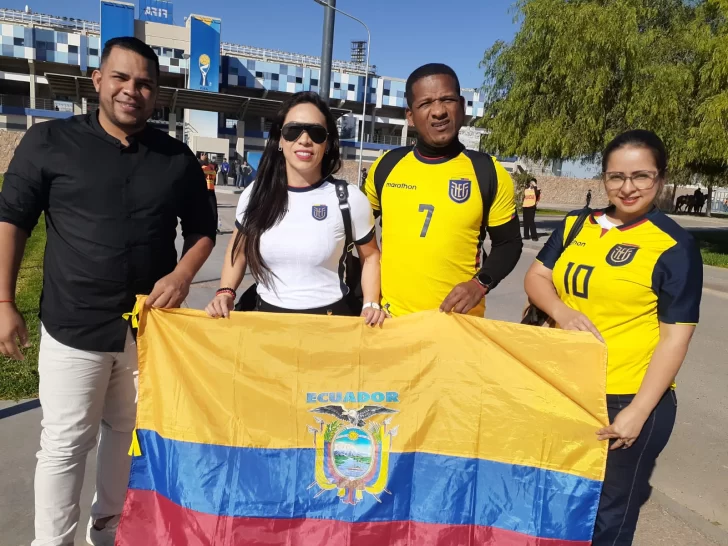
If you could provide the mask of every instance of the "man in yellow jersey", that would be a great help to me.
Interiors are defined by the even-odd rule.
[[[370,169],[364,188],[374,210],[382,219],[382,291],[384,308],[394,317],[431,309],[484,316],[484,296],[510,273],[518,262],[523,247],[515,207],[513,182],[508,172],[493,158],[483,153],[466,150],[457,138],[464,121],[465,105],[457,75],[450,67],[440,64],[428,64],[417,69],[410,76],[406,85],[408,123],[414,126],[419,136],[416,146],[395,149],[380,157]],[[481,249],[486,229],[492,241],[492,253],[481,263]]]

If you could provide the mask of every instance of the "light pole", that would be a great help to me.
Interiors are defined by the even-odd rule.
[[[363,149],[365,129],[366,109],[369,95],[368,86],[369,65],[371,44],[371,34],[367,25],[361,20],[329,4],[324,0],[314,0],[314,2],[331,9],[359,23],[365,28],[368,37],[364,86],[362,121],[360,137],[359,164],[358,174],[359,180],[358,186],[361,186],[361,176],[363,160]]]

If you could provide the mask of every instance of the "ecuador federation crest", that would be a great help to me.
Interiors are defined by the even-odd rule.
[[[319,221],[324,221],[327,217],[328,208],[327,205],[312,205],[312,214],[313,218]]]
[[[472,182],[466,179],[460,180],[449,180],[449,196],[454,202],[459,204],[466,202],[470,198]]]
[[[315,480],[307,488],[319,487],[316,498],[329,491],[335,491],[344,504],[355,505],[363,499],[363,494],[368,493],[379,503],[382,492],[392,495],[387,489],[389,458],[393,437],[397,435],[398,426],[389,429],[392,417],[381,418],[385,415],[397,413],[399,411],[376,405],[366,405],[358,409],[348,409],[340,405],[329,405],[310,409],[312,413],[321,414],[334,417],[327,420],[317,417],[313,417],[319,427],[308,426],[309,433],[313,434],[315,450]]]
[[[618,244],[613,247],[608,254],[606,260],[609,265],[614,266],[623,266],[632,262],[639,248],[637,245]]]

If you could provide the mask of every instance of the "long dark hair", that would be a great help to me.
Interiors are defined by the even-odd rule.
[[[328,134],[327,150],[321,164],[322,179],[335,174],[341,167],[339,135],[335,119],[328,106],[315,92],[301,92],[295,94],[283,103],[273,122],[265,149],[261,159],[246,211],[234,241],[231,259],[233,263],[243,241],[242,248],[249,268],[255,280],[268,287],[272,285],[274,275],[261,256],[260,247],[261,236],[281,221],[287,212],[288,204],[288,186],[285,157],[279,149],[282,129],[287,115],[292,108],[301,104],[314,104],[325,117]]]
[[[659,177],[664,179],[667,170],[668,160],[668,154],[664,143],[654,132],[646,130],[632,130],[623,133],[614,138],[607,146],[602,155],[602,172],[606,172],[610,156],[614,152],[622,148],[627,147],[643,148],[649,150],[653,156],[654,160],[659,172]]]

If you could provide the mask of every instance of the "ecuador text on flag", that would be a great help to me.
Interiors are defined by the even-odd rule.
[[[413,545],[584,546],[590,543],[603,477],[607,445],[596,440],[595,431],[607,423],[605,400],[606,349],[589,334],[563,332],[432,312],[387,321],[383,329],[368,329],[361,319],[249,313],[216,320],[192,310],[152,311],[142,315],[139,334],[140,388],[136,453],[117,546],[160,545]]]

